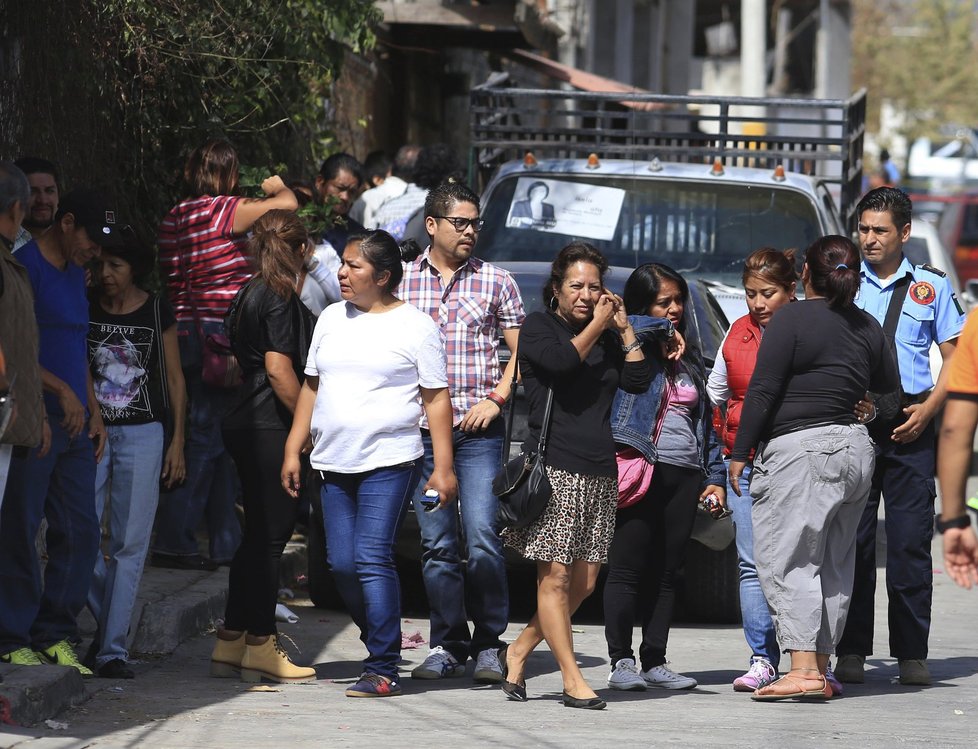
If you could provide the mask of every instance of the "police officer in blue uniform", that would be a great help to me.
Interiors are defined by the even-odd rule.
[[[846,627],[837,649],[836,677],[845,682],[863,683],[865,658],[873,652],[874,606],[876,579],[876,527],[881,493],[885,503],[886,569],[890,655],[899,661],[901,685],[930,685],[927,662],[933,583],[931,549],[934,521],[936,435],[933,419],[946,400],[948,367],[943,366],[936,385],[932,380],[928,354],[933,343],[938,344],[945,365],[950,358],[966,319],[945,273],[930,266],[913,266],[903,254],[902,247],[910,236],[912,205],[905,192],[882,186],[867,193],[857,206],[859,236],[862,254],[861,285],[856,304],[884,324],[893,293],[903,296],[894,338],[902,389],[898,417],[875,436],[879,449],[871,493],[858,530],[854,587]]]

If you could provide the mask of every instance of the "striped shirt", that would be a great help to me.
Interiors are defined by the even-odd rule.
[[[453,411],[453,423],[457,425],[469,409],[495,388],[502,376],[498,355],[499,337],[502,330],[518,328],[522,325],[525,315],[519,290],[511,275],[503,269],[472,257],[454,273],[447,286],[443,286],[439,272],[429,261],[430,248],[412,262],[404,264],[404,275],[396,296],[429,314],[440,328],[447,355],[449,389]],[[427,428],[427,421],[423,419],[422,426]]]
[[[161,274],[165,279],[168,294],[178,322],[194,322],[193,305],[197,308],[201,322],[222,322],[226,311],[237,292],[254,275],[245,248],[246,237],[233,235],[233,220],[240,197],[222,196],[203,196],[184,201],[170,211],[160,225],[158,239]],[[189,297],[187,283],[188,277],[194,298]]]

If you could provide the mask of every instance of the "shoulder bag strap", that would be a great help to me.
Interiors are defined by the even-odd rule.
[[[161,325],[160,303],[161,304],[159,293],[154,296],[154,311],[155,329],[154,333],[156,339],[162,398],[164,411],[169,411],[170,405],[169,401],[168,384],[166,373],[165,351],[163,339],[163,331]]]
[[[894,283],[892,292],[888,305],[882,328],[885,337],[889,343],[894,354],[896,356],[895,339],[895,334],[903,304],[906,295],[905,292],[910,283],[911,276],[906,274]],[[898,367],[899,357],[896,357]]]
[[[508,461],[508,447],[512,438],[515,410],[515,404],[519,375],[518,344],[513,354],[517,362],[514,372],[511,385],[511,400],[508,411],[503,456],[503,466]],[[553,398],[553,388],[549,386],[543,421],[537,449],[542,460],[545,456],[547,447],[552,414]]]

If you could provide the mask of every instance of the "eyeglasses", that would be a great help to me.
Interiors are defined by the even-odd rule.
[[[439,219],[443,219],[449,221],[452,225],[456,232],[462,233],[468,226],[471,226],[475,232],[481,231],[485,225],[485,221],[479,217],[472,219],[461,217],[439,216],[432,216],[432,218]]]

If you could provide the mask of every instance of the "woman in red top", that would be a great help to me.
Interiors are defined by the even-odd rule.
[[[723,342],[707,384],[711,401],[725,412],[722,428],[717,430],[724,444],[724,456],[728,457],[733,446],[747,388],[754,370],[758,350],[765,326],[777,310],[795,299],[797,277],[792,250],[784,252],[768,247],[755,251],[746,259],[742,278],[749,312],[732,324]],[[752,651],[748,672],[733,681],[735,691],[753,691],[776,680],[780,654],[773,623],[764,594],[761,590],[754,561],[751,516],[752,499],[749,492],[750,463],[740,478],[740,496],[730,488],[727,493],[727,504],[733,513],[739,562],[740,600],[745,638]]]
[[[229,142],[215,138],[193,151],[184,168],[186,196],[161,222],[158,239],[161,273],[178,322],[177,334],[190,405],[186,484],[161,498],[152,564],[183,569],[214,569],[217,563],[229,563],[241,538],[240,527],[234,512],[233,468],[221,440],[221,419],[234,401],[235,390],[204,385],[201,375],[203,338],[223,331],[223,318],[232,299],[253,274],[246,248],[246,234],[259,218],[272,209],[296,210],[297,199],[278,176],[268,177],[261,186],[267,197],[254,199],[236,196],[239,176],[238,156]],[[200,556],[195,531],[206,512],[211,559]]]

